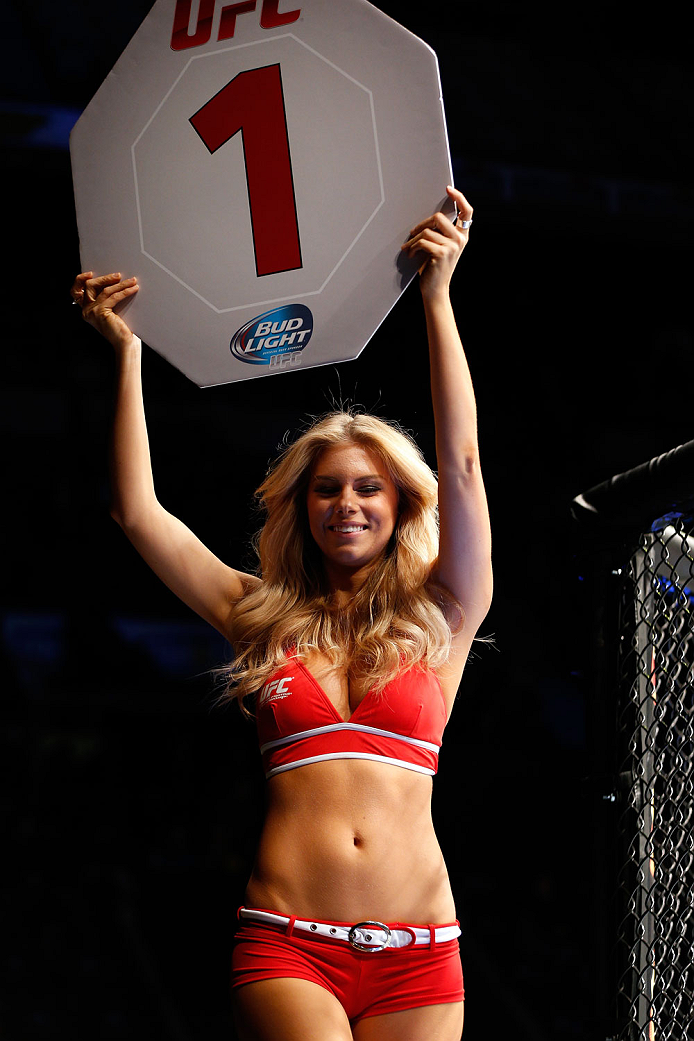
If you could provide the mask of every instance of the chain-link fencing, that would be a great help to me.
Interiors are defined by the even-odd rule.
[[[623,902],[618,934],[623,970],[618,981],[620,1039],[684,1041],[694,1037],[694,520],[679,518],[672,524],[643,536],[630,561],[621,614],[620,662],[623,681],[618,703],[618,743],[622,759],[620,775],[626,781],[619,830],[623,841],[624,863],[619,881]]]
[[[600,545],[596,567],[609,568],[613,587],[603,580],[596,610],[600,615],[598,664],[600,697],[608,701],[600,710],[600,726],[614,726],[614,734],[599,737],[602,798],[615,804],[610,823],[615,832],[599,851],[606,859],[600,869],[602,882],[608,889],[601,925],[605,931],[603,965],[596,963],[597,972],[605,972],[603,1034],[609,1041],[694,1041],[694,512],[691,501],[682,501],[682,480],[694,493],[694,442],[680,448],[675,477],[679,482],[677,496],[668,493],[668,476],[657,472],[658,459],[576,498],[573,515],[592,514],[594,544]]]

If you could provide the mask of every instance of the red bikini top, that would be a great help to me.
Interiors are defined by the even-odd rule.
[[[439,750],[447,717],[447,710],[440,682],[432,671],[417,666],[397,676],[379,693],[368,692],[347,721],[343,720],[326,694],[305,666],[297,658],[289,658],[260,691],[256,708],[257,726],[266,777],[309,764],[334,759],[357,759],[378,761],[432,776],[437,772]]]

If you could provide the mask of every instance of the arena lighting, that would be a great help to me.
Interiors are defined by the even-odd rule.
[[[18,147],[30,149],[39,149],[68,150],[69,134],[81,113],[78,109],[48,104],[38,104],[18,102],[1,102],[0,107],[0,124],[3,147]]]
[[[679,587],[670,580],[662,577],[657,577],[654,581],[654,587],[659,588],[675,596],[686,599],[690,605],[694,606],[694,589],[685,586]]]

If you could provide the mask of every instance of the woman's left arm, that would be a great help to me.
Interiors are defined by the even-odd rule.
[[[439,487],[440,553],[433,578],[453,594],[465,610],[464,625],[454,638],[455,654],[461,669],[475,633],[489,610],[492,592],[491,541],[489,516],[480,466],[477,432],[476,405],[471,378],[449,297],[449,284],[456,265],[468,241],[469,228],[462,228],[463,223],[472,219],[472,208],[463,195],[453,187],[446,190],[458,208],[459,216],[455,224],[439,212],[415,227],[403,249],[411,255],[419,253],[427,258],[420,269],[420,284],[427,324]]]

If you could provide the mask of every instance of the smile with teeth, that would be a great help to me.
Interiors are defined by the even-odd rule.
[[[338,525],[330,525],[330,530],[340,533],[346,534],[360,532],[367,529],[367,525],[347,524],[340,524]]]

